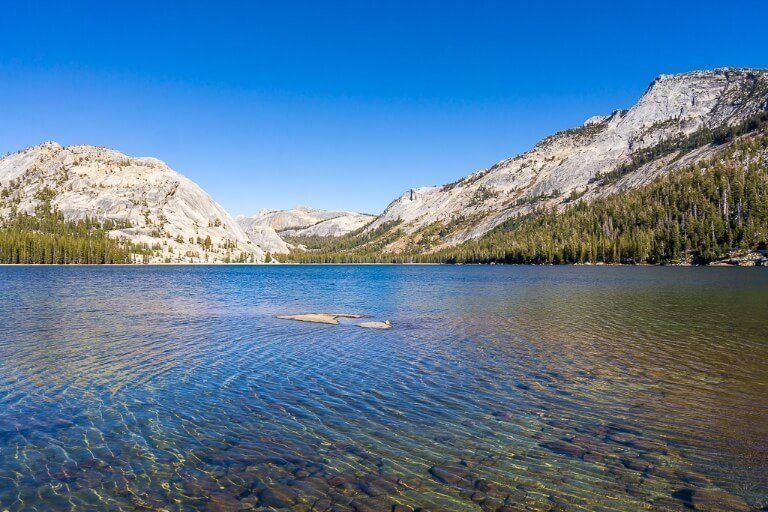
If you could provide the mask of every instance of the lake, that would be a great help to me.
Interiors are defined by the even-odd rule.
[[[756,268],[445,266],[198,266],[190,267],[0,267],[0,510],[234,510],[267,509],[362,511],[675,510],[746,510],[768,506],[768,271]],[[275,314],[349,311],[392,322],[392,330],[365,330],[346,320],[335,326],[276,319]]]

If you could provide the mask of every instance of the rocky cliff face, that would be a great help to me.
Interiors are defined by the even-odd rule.
[[[452,184],[411,189],[392,202],[387,208],[367,229],[372,230],[388,222],[399,221],[399,226],[410,236],[438,221],[444,226],[444,245],[451,245],[480,236],[510,217],[529,212],[535,207],[561,205],[574,196],[596,196],[616,188],[646,181],[652,175],[657,175],[676,162],[669,161],[643,166],[618,184],[605,184],[598,178],[631,161],[638,152],[679,136],[693,133],[704,127],[715,128],[724,125],[733,125],[768,107],[768,72],[760,70],[724,68],[711,71],[699,71],[676,75],[663,75],[654,80],[635,105],[628,110],[616,110],[611,115],[591,117],[580,127],[555,134],[541,141],[532,150],[474,173]],[[402,250],[403,241],[398,241],[388,248],[393,251]]]
[[[240,215],[234,219],[252,242],[260,247],[265,251],[274,254],[287,254],[290,250],[291,246],[282,239],[270,224],[254,217],[247,217]]]
[[[63,147],[54,142],[49,142],[0,158],[0,217],[10,214],[12,209],[32,214],[43,192],[52,195],[51,204],[70,219],[92,218],[128,221],[131,227],[110,232],[111,237],[124,237],[135,243],[145,244],[152,249],[151,262],[217,262],[235,260],[262,261],[264,252],[258,245],[253,243],[229,214],[195,183],[170,168],[162,161],[152,158],[133,158],[107,148],[88,146]]]
[[[329,237],[340,236],[361,228],[375,219],[372,215],[346,211],[332,211],[315,209],[301,206],[288,210],[263,210],[250,217],[239,216],[235,219],[252,240],[264,249],[276,253],[288,253],[290,246],[282,240],[281,236],[316,236]]]

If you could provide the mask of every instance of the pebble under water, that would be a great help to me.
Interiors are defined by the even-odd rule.
[[[0,267],[0,511],[116,510],[223,511],[287,509],[301,511],[493,511],[760,510],[768,503],[768,271],[756,268],[349,266],[204,266],[196,267]],[[279,320],[276,315],[318,311],[359,313],[392,322],[391,330],[361,329],[350,323],[327,325]]]

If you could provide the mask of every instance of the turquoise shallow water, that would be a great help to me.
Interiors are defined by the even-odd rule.
[[[768,506],[768,275],[764,269],[725,268],[354,266],[236,267],[0,267],[0,510],[229,510],[270,509],[358,511],[419,509],[468,511],[563,510],[616,510],[757,509]],[[276,314],[316,311],[352,312],[392,321],[391,331],[364,330],[349,324],[330,326],[275,319]]]

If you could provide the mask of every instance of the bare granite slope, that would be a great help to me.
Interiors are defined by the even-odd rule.
[[[289,210],[262,210],[250,217],[238,216],[236,220],[254,243],[260,245],[263,249],[276,253],[289,253],[290,246],[280,237],[287,236],[312,236],[331,237],[343,235],[361,228],[374,220],[375,216],[356,212],[320,210],[302,206],[298,206]]]
[[[755,113],[768,108],[768,73],[764,70],[723,68],[710,71],[698,71],[676,75],[662,75],[655,79],[635,105],[628,110],[617,110],[609,115],[590,117],[581,127],[557,133],[541,141],[530,151],[476,172],[452,184],[410,189],[393,201],[379,217],[365,229],[372,230],[393,221],[409,235],[438,222],[446,227],[445,245],[453,245],[482,235],[510,217],[528,212],[535,207],[561,205],[574,196],[586,195],[590,197],[611,191],[597,178],[629,162],[640,149],[652,147],[665,140],[695,132],[702,128],[737,124]],[[622,180],[622,187],[645,182],[648,178],[665,172],[665,162],[661,161],[654,165],[643,166]],[[393,251],[402,250],[397,241],[388,248]]]
[[[110,232],[111,237],[124,237],[132,242],[144,244],[153,249],[148,262],[219,262],[236,260],[263,261],[264,250],[252,242],[230,215],[196,184],[157,159],[130,157],[112,149],[90,146],[75,146],[63,147],[54,142],[46,142],[0,159],[0,189],[4,190],[0,203],[0,217],[10,214],[11,209],[33,214],[43,192],[52,195],[51,204],[70,219],[94,218],[128,221],[132,227]]]

